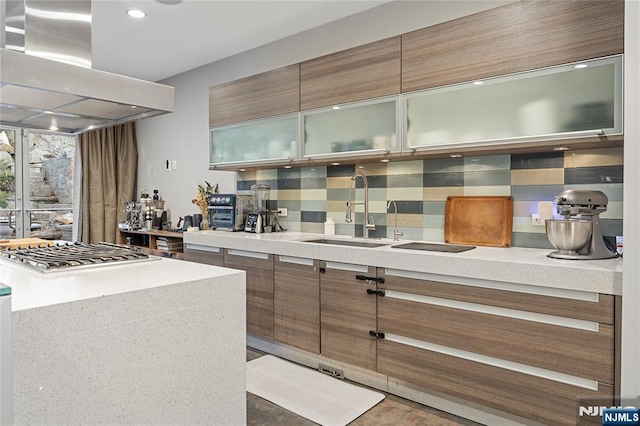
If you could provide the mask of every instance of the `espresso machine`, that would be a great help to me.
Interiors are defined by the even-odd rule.
[[[607,210],[608,198],[602,191],[580,190],[569,189],[562,192],[553,199],[557,206],[557,213],[562,215],[565,219],[550,219],[545,222],[548,240],[559,250],[548,253],[548,257],[564,259],[581,260],[607,259],[617,257],[617,254],[609,250],[604,244],[599,215]]]
[[[245,225],[245,232],[257,233],[270,232],[274,231],[274,225],[268,205],[270,194],[270,186],[266,184],[253,184],[251,188],[253,195],[253,206],[254,210],[248,213]]]

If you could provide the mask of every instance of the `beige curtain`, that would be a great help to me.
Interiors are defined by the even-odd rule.
[[[134,194],[137,168],[137,151],[135,123],[127,123],[120,125],[91,131],[80,135],[80,146],[82,170],[81,221],[81,241],[87,243],[103,242],[119,243],[118,223],[124,222],[124,202],[136,199]]]

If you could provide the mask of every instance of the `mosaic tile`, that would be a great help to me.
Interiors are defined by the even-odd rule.
[[[245,181],[237,181],[237,191],[250,191],[252,185],[256,184],[256,180],[247,180]]]
[[[279,190],[288,189],[300,189],[301,187],[301,180],[298,178],[294,178],[290,179],[278,179],[277,182],[277,187]]]
[[[323,177],[314,177],[312,178],[303,178],[300,180],[301,184],[300,187],[303,189],[327,189],[327,178]]]
[[[512,154],[511,159],[511,169],[531,169],[554,168],[563,168],[565,160],[563,152],[551,152],[549,153]]]
[[[512,187],[507,185],[502,186],[464,186],[464,196],[507,196],[511,195],[511,191]]]
[[[601,214],[600,217],[604,219],[623,219],[623,201],[609,201],[607,207],[607,211]]]
[[[369,199],[372,201],[381,201],[386,203],[388,200],[388,192],[387,188],[374,188],[369,190]]]
[[[324,225],[323,223],[301,222],[300,225],[300,230],[297,232],[314,233],[324,233]]]
[[[423,227],[423,214],[401,214],[399,213],[397,218],[399,227],[419,228]],[[386,222],[387,220],[387,225],[395,226],[395,214],[392,213],[387,215]]]
[[[439,187],[460,186],[464,186],[464,172],[451,172],[449,173],[425,173],[423,176],[423,187]]]
[[[304,189],[300,191],[300,200],[327,200],[327,189]]]
[[[413,174],[417,174],[421,175],[424,171],[423,164],[423,160],[414,160],[412,161],[403,161],[393,162],[387,163],[387,173],[389,176],[394,175]]]
[[[352,236],[352,238],[355,234],[355,228],[353,224],[344,224],[336,223],[336,235]]]
[[[256,171],[256,180],[257,180],[266,181],[264,180],[276,181],[278,178],[278,169],[265,169],[259,170],[261,169],[257,170]]]
[[[327,177],[326,180],[327,189],[348,189],[352,184],[350,177],[343,176],[345,177]]]
[[[340,200],[346,202],[349,196],[349,189],[347,188],[342,188],[338,189],[337,187],[336,189],[330,188],[332,189],[327,189],[327,199],[330,200]]]
[[[324,211],[303,211],[305,210],[301,211],[301,221],[303,222],[307,222],[324,223],[326,219],[326,212]]]
[[[442,232],[444,232],[445,219],[444,215],[423,215],[423,226],[426,228],[433,228],[438,229]]]
[[[301,206],[300,210],[303,211],[326,211],[326,206],[327,202],[324,200],[301,200],[300,204]]]
[[[464,172],[475,171],[510,170],[511,156],[509,155],[494,155],[492,156],[484,156],[464,157]]]
[[[534,185],[530,186],[512,186],[512,195],[515,201],[553,201],[555,196],[557,195],[565,189],[565,187],[561,185]]]
[[[441,243],[444,242],[444,234],[443,229],[424,228],[423,231],[423,235],[422,240],[424,241],[437,242]]]
[[[623,165],[624,149],[623,147],[617,147],[613,148],[608,148],[588,150],[572,151],[566,152],[564,158],[564,167],[567,168],[586,167]]]
[[[338,201],[339,200],[327,200],[326,204],[326,208],[327,212],[342,212],[343,216],[346,209],[346,201],[342,200]]]
[[[423,200],[428,201],[445,201],[448,196],[464,196],[464,187],[460,186],[461,187],[445,187],[425,188],[422,190],[423,194]],[[409,199],[406,197],[401,197],[404,199]]]
[[[623,166],[604,166],[602,167],[595,167],[575,168],[565,169],[565,184],[568,185],[575,184],[604,183],[623,183]]]
[[[349,177],[353,175],[355,171],[355,165],[339,165],[337,166],[327,166],[327,177],[342,177],[347,176]]]
[[[287,179],[300,179],[301,177],[301,169],[297,168],[286,169],[284,168],[279,168],[281,169],[277,169],[277,178],[278,180]]]
[[[564,189],[594,190],[603,191],[607,196],[609,201],[623,201],[623,183],[617,183],[615,184],[587,184],[565,185]]]
[[[388,173],[388,168],[387,163],[368,163],[366,164],[357,165],[356,170],[361,173],[365,174],[368,178],[371,176],[386,176]]]
[[[524,247],[546,249],[550,252],[556,249],[549,243],[548,239],[545,234],[533,233],[528,233],[512,232],[512,247]]]
[[[422,214],[423,210],[424,202],[420,201],[414,201],[394,200],[396,204],[398,213],[417,214]],[[387,207],[387,213],[395,213],[395,208],[393,203]]]
[[[383,213],[387,211],[386,206],[387,208],[387,201],[385,200],[376,201],[370,199],[369,206],[369,212],[372,213]]]
[[[387,175],[384,176],[367,176],[367,179],[369,188],[387,188]],[[364,188],[364,183],[362,179],[358,178],[355,180],[356,188]]]
[[[485,186],[510,185],[510,171],[506,170],[499,170],[497,171],[482,171],[464,172],[464,186]]]
[[[464,158],[447,158],[445,159],[431,159],[423,160],[423,170],[425,174],[436,173],[445,173],[464,172]]]
[[[531,216],[527,217],[514,217],[513,220],[513,229],[512,227],[513,232],[534,233],[542,233],[546,235],[546,230],[545,226],[535,226],[531,224]]]
[[[301,190],[299,189],[285,189],[283,190],[278,190],[278,196],[277,200],[282,201],[287,201],[298,200],[298,202],[301,198]]]
[[[415,187],[423,187],[423,174],[401,174],[399,175],[393,175],[387,176],[387,187],[390,188]]]
[[[431,215],[444,215],[446,202],[444,201],[423,201],[423,213]]]
[[[601,219],[600,222],[603,236],[609,236],[614,237],[618,235],[623,235],[623,219]]]
[[[302,229],[302,222],[298,221],[296,222],[290,222],[285,225],[282,226],[289,231],[294,232],[303,232]]]
[[[531,214],[538,213],[538,201],[513,201],[513,213],[514,217],[520,216],[521,217],[526,217],[531,218]]]
[[[560,185],[564,184],[564,169],[560,168],[550,168],[546,169],[529,169],[511,170],[511,185]]]
[[[318,166],[316,167],[304,167],[300,169],[301,173],[301,178],[315,178],[319,177],[326,178],[327,176],[327,167],[325,166]]]

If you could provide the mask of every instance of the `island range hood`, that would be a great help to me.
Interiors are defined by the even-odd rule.
[[[0,48],[0,125],[72,133],[80,133],[94,129],[132,121],[174,111],[174,87],[91,69],[91,0],[7,0],[3,2],[6,9],[1,17],[2,33]]]

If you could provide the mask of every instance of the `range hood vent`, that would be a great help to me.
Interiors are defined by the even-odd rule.
[[[0,49],[0,125],[33,129],[50,130],[67,133],[79,133],[102,127],[110,126],[170,112],[174,110],[174,91],[172,87],[97,70],[91,69],[91,0],[54,1],[37,0],[7,0],[2,24],[3,30],[2,45]]]

